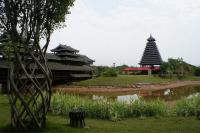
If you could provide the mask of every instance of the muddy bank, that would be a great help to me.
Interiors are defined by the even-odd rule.
[[[54,86],[53,89],[54,91],[58,91],[59,90],[63,91],[67,93],[115,93],[132,92],[142,90],[152,90],[150,91],[157,90],[172,89],[174,88],[188,86],[200,86],[200,81],[175,81],[177,82],[173,82],[162,84],[154,84],[138,83],[128,87],[122,87],[104,86],[91,86],[87,87],[73,86],[66,86],[62,85]]]

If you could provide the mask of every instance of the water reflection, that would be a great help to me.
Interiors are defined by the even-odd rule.
[[[129,95],[117,96],[117,101],[122,102],[130,103],[135,101],[140,99],[138,98],[141,97],[136,94],[132,94],[134,95]]]
[[[91,99],[96,100],[103,100],[107,101],[112,100],[117,100],[117,101],[130,103],[131,102],[139,99],[140,97],[146,100],[150,100],[159,98],[160,99],[167,101],[174,101],[185,98],[190,98],[195,96],[200,95],[200,86],[187,86],[185,87],[180,87],[171,89],[169,88],[164,90],[148,91],[138,91],[131,93],[114,93],[110,94],[106,93],[96,94],[87,94]]]

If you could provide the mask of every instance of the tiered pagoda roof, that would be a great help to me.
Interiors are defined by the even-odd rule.
[[[63,63],[67,61],[76,62],[78,62],[84,64],[91,64],[95,61],[91,59],[84,55],[78,54],[77,54],[79,51],[71,47],[66,45],[61,45],[61,44],[55,48],[51,50],[54,53],[48,53],[46,54],[47,58],[50,61],[48,62],[53,61],[58,61]]]
[[[79,50],[77,50],[69,46],[60,44],[60,45],[50,51],[54,52],[52,53],[48,53],[47,52],[46,57],[48,61],[47,63],[49,67],[52,72],[54,79],[54,81],[63,82],[64,80],[64,82],[68,81],[69,82],[78,81],[91,78],[93,69],[91,66],[93,64],[94,60],[91,59],[84,55],[78,54]],[[9,41],[8,36],[7,34],[4,34],[0,36],[0,76],[4,70],[2,69],[9,69],[9,65],[7,64],[3,54],[3,48],[6,43],[3,43]]]
[[[154,39],[151,35],[147,40],[148,41],[146,45],[146,47],[143,54],[142,58],[139,64],[143,66],[148,65],[152,66],[155,65],[161,65],[162,63],[162,59],[160,55],[159,51],[155,42],[156,41],[155,38]]]
[[[50,51],[52,52],[56,52],[61,53],[65,52],[74,53],[78,53],[79,51],[69,46],[60,44],[61,45],[59,45],[55,48]]]
[[[54,52],[52,53],[47,53],[46,56],[48,60],[49,69],[53,71],[53,74],[57,75],[56,78],[57,79],[74,79],[86,79],[91,78],[93,69],[90,65],[93,64],[94,60],[91,59],[84,55],[77,54],[79,51],[69,46],[60,44],[60,45],[50,51]]]

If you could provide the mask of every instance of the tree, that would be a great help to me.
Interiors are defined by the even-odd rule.
[[[72,5],[73,7],[74,0],[0,0],[0,32],[8,34],[10,38],[11,46],[14,52],[14,62],[12,65],[10,62],[10,78],[8,86],[9,90],[9,96],[11,107],[11,121],[13,126],[27,129],[30,126],[35,126],[41,128],[45,125],[46,114],[50,105],[51,93],[51,73],[47,65],[45,56],[50,40],[51,35],[53,31],[64,26],[65,19],[65,15],[70,13],[69,10]],[[43,47],[41,47],[40,42],[41,39],[47,40]]]
[[[196,76],[200,76],[200,67],[197,67],[194,72],[195,77]]]
[[[129,66],[127,65],[123,64],[125,65],[117,66],[115,69],[117,70],[118,74],[122,74],[123,69],[127,68]]]
[[[162,75],[163,74],[167,74],[171,77],[173,76],[177,76],[178,78],[182,78],[186,75],[192,75],[195,68],[195,66],[189,64],[185,62],[184,62],[182,58],[175,59],[171,58],[170,59],[169,57],[168,62],[163,62],[161,66]]]

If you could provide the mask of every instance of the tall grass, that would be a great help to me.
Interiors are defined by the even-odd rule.
[[[147,102],[143,100],[134,101],[129,104],[125,103],[126,102],[111,101],[99,100],[95,101],[90,99],[81,97],[79,96],[63,94],[58,92],[52,96],[51,106],[51,110],[53,114],[59,115],[63,115],[68,116],[68,113],[74,109],[75,108],[81,108],[85,110],[86,114],[87,117],[94,118],[105,119],[109,119],[114,121],[129,117],[152,116],[162,116],[166,115],[167,109],[165,104],[163,101],[157,100]]]
[[[189,99],[184,99],[178,102],[176,106],[175,111],[178,116],[194,116],[196,114],[196,110],[199,109],[200,109],[200,95],[196,96],[195,96]]]

